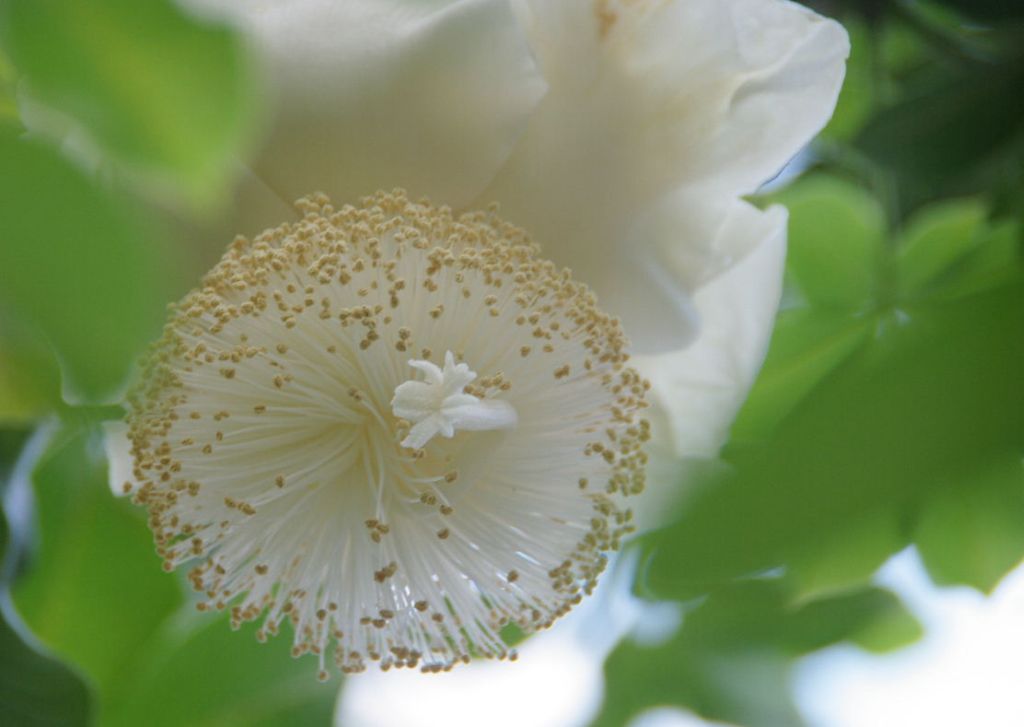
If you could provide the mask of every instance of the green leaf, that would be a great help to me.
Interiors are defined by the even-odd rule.
[[[898,241],[893,259],[893,272],[901,299],[908,300],[924,297],[954,298],[968,296],[1004,285],[1020,270],[1021,229],[1017,220],[1005,219],[990,222],[987,218],[986,204],[976,197],[939,203],[923,209],[914,215]]]
[[[992,21],[1000,21],[1024,18],[1024,5],[1017,0],[938,0],[942,3],[957,10],[967,16],[981,20]]]
[[[977,248],[986,217],[985,205],[978,199],[967,199],[938,204],[920,211],[915,215],[898,243],[894,262],[898,285],[903,298],[912,298],[918,295],[958,261]]]
[[[1021,266],[1021,225],[1014,220],[1003,220],[989,225],[981,232],[975,249],[959,260],[937,284],[935,295],[947,299],[969,296],[1007,284]]]
[[[45,367],[40,367],[38,359],[21,356],[18,352],[4,351],[0,350],[0,424],[6,425],[30,422],[44,415],[52,409],[59,397],[51,396],[56,387],[51,387],[49,382],[41,381],[35,376],[36,372],[45,371]]]
[[[914,534],[918,550],[931,577],[938,585],[968,585],[989,594],[1002,578],[1024,558],[1024,468],[1017,457],[984,473],[968,486],[943,491],[930,500],[921,513]]]
[[[732,430],[732,443],[762,439],[833,371],[857,351],[868,338],[875,323],[872,313],[878,293],[876,280],[884,258],[886,230],[885,214],[878,201],[859,188],[837,178],[817,174],[797,182],[773,199],[790,207],[789,253],[787,260],[788,282],[807,303],[804,307],[786,309],[778,316],[768,356],[759,377]]]
[[[20,125],[15,93],[15,76],[14,71],[7,58],[0,52],[0,125],[8,125],[16,127]]]
[[[694,659],[685,654],[674,639],[663,647],[652,650],[626,640],[611,654],[605,664],[605,691],[601,711],[591,723],[591,727],[621,727],[629,724],[632,718],[649,709],[666,706],[683,707],[704,717],[752,727],[800,727],[803,723],[790,696],[789,660],[778,652],[751,647],[745,652]]]
[[[836,107],[829,123],[821,133],[821,137],[826,139],[849,140],[860,130],[868,119],[874,106],[877,90],[873,71],[872,56],[874,39],[866,23],[852,17],[844,20],[844,25],[850,37],[851,50],[846,66],[846,73]]]
[[[131,727],[144,724],[150,727],[176,727],[181,724],[196,727],[288,727],[292,725],[330,725],[338,690],[337,683],[319,683],[316,660],[311,657],[292,659],[290,635],[282,634],[264,644],[256,642],[254,624],[246,624],[237,633],[231,630],[226,618],[203,618],[193,612],[178,623],[172,623],[137,662],[117,701],[105,712],[100,724],[104,727]]]
[[[59,407],[61,399],[59,373],[52,353],[44,342],[24,328],[0,325],[0,425],[24,425],[36,420]]]
[[[817,548],[827,536],[883,508],[908,508],[949,487],[969,485],[993,460],[1024,451],[1024,390],[1019,376],[1024,367],[1024,284],[1018,282],[993,292],[923,309],[907,309],[882,319],[872,344],[847,365],[838,369],[780,425],[766,444],[733,453],[733,475],[696,484],[674,524],[641,539],[650,556],[640,587],[663,597],[686,598],[739,575],[785,565],[795,556]]]
[[[0,37],[29,94],[37,101],[76,121],[105,152],[159,181],[176,185],[198,202],[224,191],[233,161],[251,143],[258,116],[256,87],[250,61],[241,39],[227,28],[200,23],[169,0],[93,0],[85,4],[76,0],[10,0],[0,5]]]
[[[914,29],[903,23],[883,22],[874,26],[878,57],[873,61],[881,78],[875,78],[879,82],[886,82],[886,75],[898,79],[914,78],[915,72],[934,63],[934,53],[927,41]],[[888,87],[881,90],[883,94],[891,94],[894,90]],[[856,5],[861,6],[863,0],[849,0]]]
[[[163,572],[141,513],[127,501],[115,499],[109,489],[99,430],[90,426],[62,428],[32,472],[40,541],[29,570],[13,589],[14,602],[29,627],[51,649],[86,672],[96,684],[102,700],[126,677],[126,667],[165,618],[182,602],[177,579]]]
[[[773,198],[789,207],[790,214],[787,268],[808,301],[815,305],[857,310],[865,308],[873,298],[876,275],[886,233],[885,213],[878,201],[859,187],[837,178],[821,175],[815,175],[802,179]]]
[[[1024,68],[1019,65],[994,66],[986,64],[975,64],[965,71],[936,73],[934,81],[926,86],[917,86],[898,103],[873,117],[856,139],[856,146],[873,161],[896,174],[904,206],[909,209],[921,201],[962,189],[964,184],[981,165],[997,158],[1024,129],[1024,94],[1019,93],[1024,77]]]
[[[10,604],[8,593],[8,580],[14,575],[16,555],[9,546],[10,533],[5,514],[0,507],[0,724],[33,727],[63,726],[72,727],[88,725],[92,699],[87,687],[80,678],[65,665],[46,655],[25,630]],[[23,439],[19,436],[13,437],[4,431],[0,441],[0,478],[8,476],[8,446]],[[4,484],[0,483],[0,495],[6,490]]]
[[[707,718],[755,726],[799,725],[803,723],[788,696],[790,667],[797,657],[848,639],[859,639],[878,623],[912,619],[895,596],[878,588],[865,588],[845,595],[795,605],[785,583],[777,579],[738,582],[716,592],[685,614],[681,629],[667,642],[650,648],[627,640],[620,644],[605,663],[606,695],[596,725],[626,725],[632,716],[653,706],[682,705]]]
[[[119,202],[98,190],[77,170],[55,152],[33,142],[18,140],[0,134],[0,167],[6,170],[0,179],[0,270],[10,271],[0,289],[0,308],[46,335],[60,357],[66,397],[101,402],[116,393],[140,349],[158,333],[166,298],[166,271],[162,271],[156,241],[148,239]]]
[[[758,579],[737,582],[715,592],[695,610],[686,616],[681,634],[687,648],[714,652],[741,651],[751,646],[771,647],[791,657],[806,654],[857,635],[878,616],[888,616],[891,611],[904,608],[898,598],[888,591],[873,587],[865,587],[842,594],[809,601],[798,601],[786,582],[780,579]]]
[[[76,727],[90,724],[90,695],[84,683],[63,664],[38,652],[26,643],[8,621],[9,609],[0,607],[0,724],[24,727]]]
[[[898,597],[885,589],[866,587],[861,589],[809,602],[798,602],[797,607],[777,626],[786,647],[794,654],[801,655],[847,640],[871,651],[882,652],[905,646],[917,640],[924,632],[919,623],[907,610]]]
[[[781,421],[831,373],[866,343],[872,333],[873,321],[868,317],[851,317],[845,313],[812,309],[795,309],[781,313],[778,317],[766,361],[752,390],[732,429],[732,444],[760,440],[769,435]]]
[[[867,651],[879,654],[891,652],[913,644],[924,635],[924,629],[920,622],[894,597],[891,601],[877,610],[871,619],[867,620],[855,631],[847,637],[850,642]]]
[[[843,592],[864,584],[887,559],[906,545],[908,538],[903,534],[897,513],[889,508],[876,513],[868,513],[833,532],[825,534],[815,548],[795,553],[790,560],[788,574],[793,581],[798,599],[806,600]]]

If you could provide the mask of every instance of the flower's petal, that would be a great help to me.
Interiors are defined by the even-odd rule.
[[[711,187],[732,194],[749,194],[774,175],[829,121],[842,83],[850,43],[843,27],[793,2],[778,0],[690,0],[661,5],[646,12],[623,14],[624,27],[619,35],[613,27],[608,39],[629,52],[627,75],[641,90],[648,119],[657,114],[669,117],[677,126],[655,137],[655,152],[664,155],[663,163],[683,171],[677,182]],[[640,82],[644,77],[654,79],[645,84]]]
[[[663,252],[654,247],[649,239],[638,240],[635,246],[628,244],[606,251],[604,255],[584,254],[572,267],[577,278],[585,282],[598,293],[601,307],[619,316],[633,350],[651,354],[677,350],[689,344],[696,335],[698,324],[697,315],[690,295],[664,259]],[[681,239],[686,233],[686,227],[678,229]]]
[[[261,2],[233,0],[187,0],[191,8],[228,17],[243,26],[264,55],[278,98],[277,121],[254,168],[281,197],[291,200],[315,190],[325,191],[341,204],[378,190],[404,186],[414,196],[427,194],[439,202],[461,207],[485,186],[505,160],[545,87],[507,0],[459,0],[455,2],[420,2],[409,0],[277,0]]]
[[[297,220],[299,215],[293,204],[297,197],[285,198],[273,189],[255,172],[249,167],[240,165],[232,208],[226,211],[225,218],[218,221],[218,238],[215,245],[205,247],[207,251],[220,249],[237,234],[254,236],[267,229],[275,227],[285,221]]]
[[[724,229],[737,220],[736,199],[773,175],[828,120],[841,84],[848,42],[841,26],[783,0],[688,0],[684,2],[611,2],[526,0],[517,7],[550,87],[506,166],[476,203],[498,200],[506,217],[530,231],[554,261],[567,266],[598,293],[604,307],[621,316],[637,351],[667,351],[685,344],[694,332],[688,292],[746,252],[751,245]],[[635,321],[656,321],[661,332],[655,339]]]
[[[716,196],[710,190],[685,188],[677,190],[650,206],[638,217],[626,244],[629,256],[623,255],[618,263],[604,266],[604,273],[615,277],[614,283],[606,285],[602,303],[619,314],[636,350],[646,354],[655,354],[678,350],[691,343],[701,325],[700,315],[686,291],[697,291],[715,277],[739,262],[765,238],[765,231],[784,226],[785,211],[778,207],[764,212],[737,198]],[[676,318],[658,314],[669,306]],[[592,270],[590,277],[601,279],[601,270]]]
[[[599,170],[602,184],[612,179],[643,198],[655,191],[685,185],[711,186],[734,195],[752,193],[817,133],[831,116],[844,74],[850,43],[842,26],[788,0],[706,0],[621,2],[582,0],[551,3],[546,0],[524,0],[520,14],[551,88],[521,145],[543,146],[551,153],[567,142],[569,147],[546,163],[556,170],[564,159],[596,158],[590,169],[578,169],[577,184],[586,184],[584,173]],[[557,127],[563,129],[557,140],[551,132]]]
[[[706,285],[694,296],[702,330],[690,347],[673,353],[633,357],[632,362],[652,383],[649,414],[652,438],[648,446],[648,489],[633,507],[638,529],[646,530],[662,525],[686,491],[681,486],[699,472],[716,466],[713,460],[726,440],[731,425],[759,371],[768,346],[781,293],[786,243],[786,211],[778,206],[761,213],[750,207],[735,211],[724,228],[719,243],[727,248],[754,242],[755,250],[730,270]]]
[[[701,188],[681,188],[667,195],[650,206],[640,215],[633,233],[632,243],[635,248],[648,248],[668,275],[688,290],[696,291],[720,274],[737,264],[765,239],[763,231],[783,225],[781,219],[768,219],[785,215],[784,209],[776,208],[762,212],[747,202],[731,196],[716,195],[713,190]]]
[[[730,234],[739,238],[761,240],[752,252],[734,267],[702,288],[694,297],[701,323],[700,335],[691,346],[681,351],[657,356],[634,356],[633,363],[652,383],[651,401],[667,429],[665,449],[674,457],[715,457],[728,435],[729,427],[746,396],[764,359],[781,293],[785,247],[786,214],[783,208],[775,207],[763,212],[752,212],[742,215],[743,224],[731,226]]]

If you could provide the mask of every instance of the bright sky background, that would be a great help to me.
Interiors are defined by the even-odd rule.
[[[878,581],[896,590],[928,629],[924,641],[889,656],[868,655],[854,647],[835,647],[806,659],[797,670],[797,698],[813,727],[1022,727],[1024,719],[1024,568],[1010,575],[989,599],[967,588],[935,589],[929,582],[913,549],[892,560],[880,573]],[[603,651],[636,615],[636,609],[607,586],[599,596],[611,604],[612,619],[596,621],[596,600],[576,611],[553,630],[527,642],[521,650],[519,663],[480,663],[443,675],[421,675],[415,672],[363,675],[350,681],[338,722],[348,727],[425,727],[442,724],[448,727],[571,727],[585,724],[599,704],[600,664],[584,648],[598,633],[597,648]],[[694,727],[711,724],[673,710],[659,710],[633,723],[633,727]],[[671,623],[671,612],[652,620]]]
[[[1018,569],[1002,582],[989,599],[968,588],[934,588],[926,577],[915,552],[909,549],[886,565],[878,580],[897,591],[926,627],[926,637],[917,645],[884,657],[871,656],[851,647],[836,647],[809,658],[801,665],[798,683],[799,702],[814,725],[826,727],[1022,727],[1024,717],[1024,569]]]

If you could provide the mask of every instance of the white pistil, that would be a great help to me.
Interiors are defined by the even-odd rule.
[[[452,352],[447,350],[443,370],[428,360],[410,360],[409,365],[421,371],[426,381],[409,380],[397,386],[391,403],[394,415],[414,423],[409,433],[401,442],[402,446],[414,449],[422,449],[438,432],[447,438],[453,437],[457,429],[480,431],[514,428],[518,420],[515,408],[505,400],[484,400],[464,392],[464,388],[478,377],[464,362],[456,364]]]

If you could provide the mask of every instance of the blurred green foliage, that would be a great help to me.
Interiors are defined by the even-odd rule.
[[[0,52],[0,127],[7,126],[17,128],[20,124],[16,100],[15,79],[14,71],[10,63],[4,55]]]
[[[34,466],[31,476],[40,534],[29,571],[13,587],[14,601],[27,624],[45,643],[89,675],[103,697],[123,681],[139,650],[147,648],[146,638],[184,601],[177,581],[163,573],[144,522],[128,501],[112,498],[107,482],[107,470],[100,431],[88,423],[65,425],[53,434],[51,441]]]
[[[36,106],[44,131],[81,132],[104,153],[102,157],[180,193],[196,204],[205,205],[227,193],[234,160],[251,146],[259,120],[255,78],[242,40],[226,28],[197,23],[170,0],[101,0],[85,3],[75,0],[9,0],[0,6],[0,39],[18,73],[23,95]]]
[[[594,725],[611,727],[626,724],[630,716],[658,703],[684,704],[710,718],[756,727],[800,723],[799,715],[789,696],[786,680],[791,659],[846,639],[873,651],[886,651],[913,641],[919,634],[919,626],[891,593],[870,586],[808,603],[795,604],[786,584],[778,579],[763,579],[734,583],[714,593],[685,613],[682,626],[672,638],[651,648],[627,642],[614,652],[605,665],[609,678],[603,710]]]
[[[872,321],[872,336],[825,377],[760,444],[734,448],[729,459],[734,467],[732,476],[697,487],[681,512],[679,524],[645,539],[653,554],[645,585],[660,595],[687,597],[728,579],[785,564],[791,554],[818,547],[818,541],[837,529],[855,525],[861,518],[893,507],[912,521],[920,502],[949,487],[974,487],[976,477],[996,463],[1016,461],[1016,467],[1005,468],[1006,486],[1024,498],[1024,473],[1020,466],[1020,449],[1024,444],[1024,390],[1018,373],[1024,369],[1024,286],[1016,284],[962,302],[937,304],[931,308],[894,310]],[[754,393],[749,406],[761,403]]]
[[[295,660],[290,657],[291,641],[287,632],[262,644],[255,639],[256,626],[248,623],[237,633],[232,632],[225,617],[200,617],[192,611],[166,623],[150,644],[151,653],[136,662],[101,724],[110,727],[132,727],[143,724],[155,727],[175,727],[182,725],[213,727],[290,727],[294,725],[330,725],[338,690],[337,682],[321,683],[314,678],[315,666],[313,656]]]
[[[59,372],[52,352],[44,338],[23,323],[17,322],[9,318],[5,319],[0,312],[0,427],[27,426],[33,421],[59,405],[61,398]]]
[[[88,725],[91,711],[91,695],[84,681],[66,665],[44,653],[13,610],[8,593],[8,586],[18,571],[23,543],[14,542],[6,517],[0,508],[0,724],[30,727],[73,727]],[[0,432],[0,488],[0,495],[7,495],[7,479],[13,476],[14,464],[25,437],[7,432]]]
[[[2,311],[42,333],[54,348],[61,362],[65,395],[74,403],[100,402],[115,397],[134,357],[159,333],[165,292],[161,283],[161,246],[147,236],[138,220],[129,213],[124,201],[96,187],[89,178],[54,150],[36,142],[0,135],[0,164],[19,173],[0,176],[0,216],[3,220],[4,245],[0,246],[0,269],[19,271],[6,277],[0,292]]]
[[[63,664],[38,652],[22,640],[22,636],[12,627],[6,615],[0,621],[0,723],[22,727],[76,727],[89,724],[90,707],[88,690],[83,682]]]

